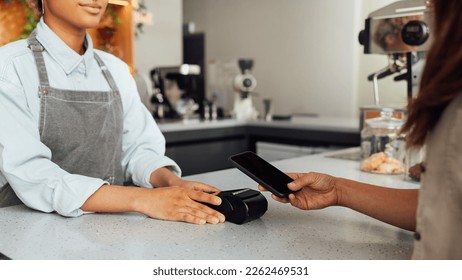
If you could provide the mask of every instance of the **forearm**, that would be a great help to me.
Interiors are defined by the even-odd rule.
[[[138,211],[137,203],[144,189],[136,187],[130,187],[111,185],[103,185],[94,193],[89,197],[81,207],[82,211],[95,212],[123,212]]]
[[[416,224],[416,214],[418,195],[418,189],[397,189],[381,187],[362,183],[346,179],[338,178],[336,182],[336,186],[339,192],[339,200],[338,204],[352,209],[387,223],[408,230],[414,231]]]
[[[222,214],[200,203],[201,202],[216,205],[221,204],[221,199],[214,195],[188,188],[183,188],[178,186],[174,187],[158,188],[152,189],[136,187],[128,187],[108,185],[103,185],[94,193],[89,197],[81,207],[82,211],[95,212],[139,212],[156,219],[181,221],[198,224],[210,223],[214,224],[224,222],[225,218]]]

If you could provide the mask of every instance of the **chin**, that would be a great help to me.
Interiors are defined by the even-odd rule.
[[[89,29],[98,27],[98,26],[100,22],[100,18],[99,17],[97,18],[82,18],[81,21],[81,26],[85,28],[85,29]]]

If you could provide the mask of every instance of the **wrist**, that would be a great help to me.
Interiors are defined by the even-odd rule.
[[[138,187],[133,190],[132,194],[129,199],[131,211],[134,212],[145,213],[146,204],[146,200],[144,198],[148,197],[148,193],[147,192],[151,190],[149,189]]]
[[[346,198],[347,196],[346,186],[348,186],[347,179],[341,178],[337,178],[336,176],[334,184],[334,188],[336,192],[337,196],[337,201],[336,205],[339,206],[347,206]]]
[[[150,178],[150,182],[152,186],[159,187],[165,187],[170,186],[179,185],[183,180],[174,173],[168,168],[166,167],[162,167],[152,172]]]

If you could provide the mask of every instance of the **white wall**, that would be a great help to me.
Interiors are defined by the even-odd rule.
[[[144,31],[135,41],[135,67],[139,73],[147,75],[154,66],[177,65],[182,62],[182,22],[192,21],[196,23],[196,31],[206,31],[207,49],[207,60],[214,60],[220,62],[212,65],[221,65],[221,78],[213,77],[209,79],[226,87],[223,98],[228,108],[232,106],[233,95],[230,81],[237,70],[236,58],[249,57],[255,60],[253,72],[258,82],[257,91],[261,95],[254,101],[261,111],[261,99],[265,97],[273,98],[276,114],[305,113],[315,113],[328,116],[357,116],[359,106],[373,104],[372,83],[367,81],[367,76],[373,72],[386,66],[387,58],[381,55],[364,55],[357,39],[358,32],[364,27],[364,20],[370,12],[396,0],[200,0],[144,0],[153,17],[153,26],[145,26]],[[404,82],[396,83],[389,77],[379,81],[381,100],[384,104],[405,103],[406,87]],[[208,90],[221,90],[215,87]]]
[[[153,26],[146,25],[143,32],[135,40],[135,67],[138,72],[142,74],[149,75],[150,70],[157,66],[161,66],[178,65],[182,63],[182,0],[145,0],[145,4],[153,16]]]
[[[249,57],[255,60],[253,73],[259,83],[256,90],[261,96],[255,99],[257,105],[261,105],[261,98],[268,97],[273,98],[276,114],[307,113],[315,113],[326,116],[357,116],[359,106],[373,104],[372,83],[367,81],[367,75],[386,66],[387,57],[379,55],[364,55],[357,39],[359,31],[364,28],[364,20],[371,11],[389,4],[392,0],[231,0],[183,0],[183,16],[185,22],[195,22],[197,31],[206,33],[206,45],[207,59],[217,61],[229,73],[229,65],[235,66],[237,58]],[[390,78],[380,80],[381,100],[385,103],[397,103],[404,102],[406,94],[405,82],[397,83]],[[227,94],[228,105],[230,105],[233,95],[231,88]],[[220,82],[230,84],[227,80]]]
[[[262,96],[273,98],[275,114],[308,113],[336,116],[349,116],[355,114],[356,106],[356,86],[355,82],[357,73],[355,66],[359,46],[356,41],[359,20],[356,15],[360,12],[356,0],[343,1],[337,0],[187,0],[183,2],[184,20],[195,22],[199,31],[205,31],[207,38],[207,59],[217,59],[224,62],[243,57],[249,57],[255,59],[254,75],[259,83],[256,90],[260,94],[260,98],[256,98],[256,104],[260,105]]]

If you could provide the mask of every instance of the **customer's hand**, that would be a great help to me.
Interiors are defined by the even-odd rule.
[[[197,224],[202,224],[209,223],[214,224],[223,223],[225,219],[224,215],[217,211],[200,203],[201,202],[217,205],[221,205],[221,198],[215,195],[219,190],[211,186],[202,183],[183,180],[179,180],[177,186],[166,187],[151,189],[146,189],[146,193],[140,204],[141,210],[139,211],[153,218],[176,221],[180,221]]]
[[[320,173],[310,172],[312,173],[289,173],[288,175],[295,180],[288,184],[288,188],[295,192],[290,194],[288,198],[280,198],[272,194],[273,199],[283,203],[289,203],[298,208],[305,210],[321,209],[333,205],[337,205],[338,201],[338,195],[336,187],[336,178],[332,176]],[[265,187],[259,186],[259,189],[264,191]]]

